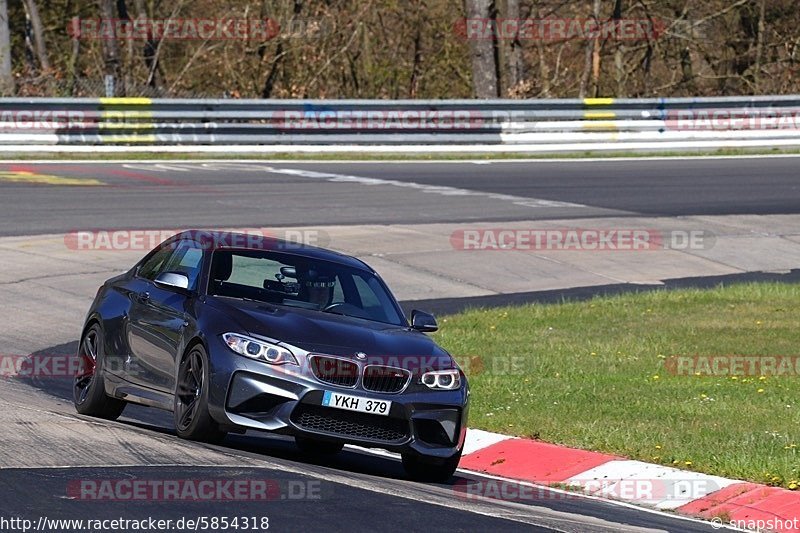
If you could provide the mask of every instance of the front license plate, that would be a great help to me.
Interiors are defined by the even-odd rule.
[[[355,396],[337,393],[329,391],[325,391],[322,401],[322,405],[335,408],[372,414],[381,415],[388,415],[390,411],[391,401],[371,399]]]

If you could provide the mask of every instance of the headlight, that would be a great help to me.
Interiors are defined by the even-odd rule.
[[[231,333],[225,333],[222,336],[228,347],[233,351],[241,355],[257,360],[277,365],[286,364],[298,364],[297,360],[289,350],[280,346],[239,334]]]
[[[445,390],[454,390],[460,388],[461,382],[460,371],[457,369],[450,369],[446,370],[432,371],[424,373],[421,379],[422,383],[432,389]]]

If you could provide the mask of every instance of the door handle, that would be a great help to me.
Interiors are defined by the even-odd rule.
[[[150,293],[145,291],[138,294],[138,299],[141,303],[145,303],[149,301],[150,299]]]

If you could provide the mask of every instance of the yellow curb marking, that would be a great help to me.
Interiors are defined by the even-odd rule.
[[[53,185],[70,186],[97,186],[106,185],[105,183],[96,179],[86,178],[74,178],[40,174],[24,171],[0,171],[0,181]]]

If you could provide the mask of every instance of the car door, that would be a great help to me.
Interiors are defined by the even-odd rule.
[[[188,309],[194,298],[202,261],[202,249],[196,241],[182,240],[172,246],[172,254],[157,268],[140,273],[128,323],[128,343],[131,353],[125,379],[170,394],[174,389],[174,373],[176,356],[183,345],[183,330],[189,323]],[[157,277],[166,272],[182,273],[189,279],[189,293],[158,285],[155,281]]]
[[[139,312],[140,306],[139,295],[150,290],[150,280],[155,278],[166,264],[173,252],[173,247],[166,245],[152,252],[139,264],[131,277],[120,281],[114,285],[115,289],[128,300],[118,323],[109,328],[113,334],[105,356],[105,366],[107,371],[128,381],[144,382],[136,374],[136,369],[131,367],[133,354],[130,344],[130,317]]]

